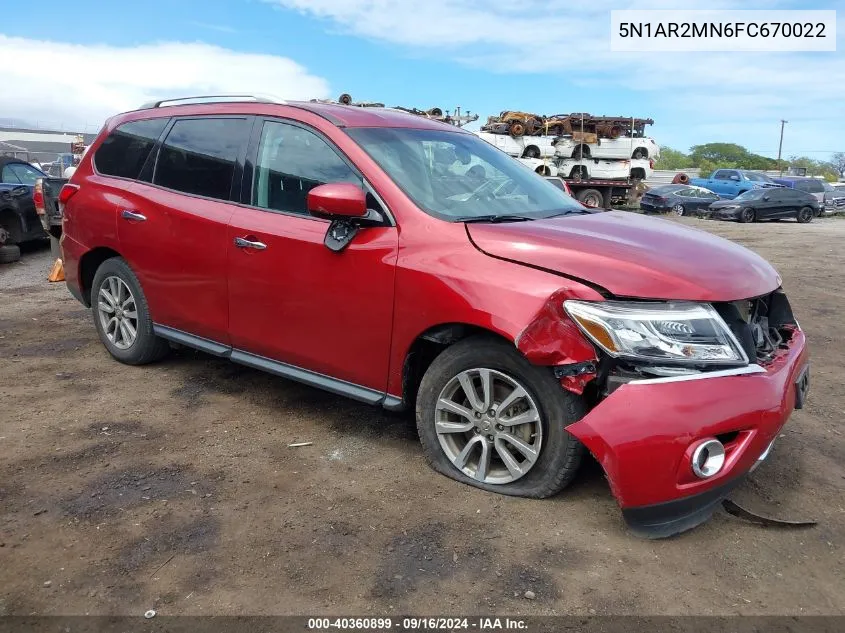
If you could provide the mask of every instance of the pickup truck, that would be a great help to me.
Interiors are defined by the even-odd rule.
[[[37,179],[46,177],[44,173],[25,161],[9,157],[0,157],[0,263],[10,263],[20,259],[20,251],[18,247],[19,243],[45,238],[43,225],[36,211],[33,195]]]
[[[764,174],[758,172],[738,169],[717,169],[707,178],[696,178],[690,179],[689,184],[711,190],[719,195],[723,199],[732,199],[741,194],[752,189],[782,186]]]
[[[568,174],[561,164],[565,162],[558,158],[550,160],[546,159],[519,158],[518,161],[536,173],[550,180],[556,179],[561,180],[570,195],[587,207],[611,209],[611,203],[628,204],[636,194],[638,178],[625,176],[630,163],[648,163],[648,161],[617,161],[628,163],[628,167],[623,167],[623,171],[616,174],[617,178],[603,178],[584,176],[583,172],[577,173],[575,178],[569,177],[574,172],[571,168]],[[558,183],[553,184],[560,187]]]

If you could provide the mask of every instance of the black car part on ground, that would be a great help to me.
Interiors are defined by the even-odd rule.
[[[722,507],[728,514],[755,524],[770,527],[802,528],[815,526],[818,522],[814,520],[786,520],[760,515],[742,507],[735,502],[729,499],[722,500]]]

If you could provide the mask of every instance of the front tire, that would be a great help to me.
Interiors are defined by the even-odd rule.
[[[91,292],[91,303],[95,327],[102,343],[113,357],[120,362],[131,365],[142,365],[161,359],[169,352],[169,344],[161,338],[155,336],[147,302],[137,278],[127,263],[122,258],[116,257],[103,261],[94,276]]]
[[[572,480],[580,464],[584,448],[564,427],[582,418],[586,411],[583,400],[560,387],[550,368],[532,365],[508,343],[485,336],[476,336],[461,341],[448,348],[433,361],[423,378],[418,392],[416,412],[418,430],[426,459],[436,471],[458,481],[486,490],[508,495],[541,498],[556,494]]]
[[[745,208],[741,210],[739,217],[739,223],[747,223],[754,222],[756,218],[756,213],[754,209],[750,208]]]

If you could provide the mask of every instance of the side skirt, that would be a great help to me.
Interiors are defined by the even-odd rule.
[[[394,408],[400,399],[385,393],[292,365],[240,350],[166,326],[154,324],[153,329],[154,334],[169,341],[190,347],[219,357],[228,358],[234,362],[254,368],[372,405],[382,405],[389,409]]]

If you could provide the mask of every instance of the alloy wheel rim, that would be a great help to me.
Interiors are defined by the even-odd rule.
[[[683,213],[684,209],[682,205],[675,205],[672,210],[675,214],[680,216],[684,214]]]
[[[526,388],[513,378],[501,372],[485,368],[475,368],[462,371],[451,379],[440,392],[435,409],[435,428],[441,448],[452,464],[466,475],[481,483],[498,485],[511,483],[526,475],[536,463],[540,455],[543,439],[540,411]]]
[[[101,326],[109,342],[118,349],[124,350],[130,348],[137,338],[138,321],[137,308],[134,296],[126,283],[117,276],[110,276],[103,281],[99,288],[97,308]]]

